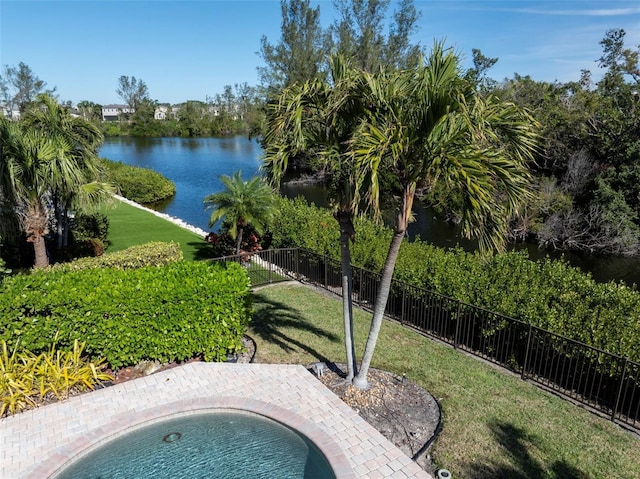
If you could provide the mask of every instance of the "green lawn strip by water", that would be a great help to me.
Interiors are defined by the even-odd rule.
[[[202,237],[171,222],[146,211],[118,201],[114,208],[106,208],[103,212],[109,219],[109,231],[108,235],[109,245],[106,252],[113,252],[122,250],[134,245],[143,244],[154,241],[168,242],[172,241],[180,243],[185,260],[207,259],[209,252],[209,247]]]
[[[437,465],[450,469],[454,478],[570,478],[640,478],[640,440],[606,420],[492,366],[393,323],[384,321],[372,366],[399,374],[405,373],[440,401],[443,417],[443,429],[431,451]],[[344,362],[341,302],[304,286],[294,285],[280,285],[258,290],[254,296],[255,315],[249,332],[258,343],[256,362],[309,364],[318,360]],[[362,353],[371,314],[355,310],[355,332],[358,356]]]

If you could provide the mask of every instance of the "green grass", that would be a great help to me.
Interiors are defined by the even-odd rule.
[[[409,378],[433,394],[441,403],[444,428],[430,451],[437,465],[449,469],[455,478],[502,478],[506,479],[541,478],[573,479],[590,478],[640,478],[640,441],[612,423],[494,367],[391,322],[384,322],[372,366],[399,374],[406,373]],[[254,295],[255,314],[249,333],[257,341],[257,362],[307,364],[318,360],[344,362],[341,302],[300,285],[279,285],[258,290]],[[370,314],[356,310],[355,327],[357,350],[361,354],[367,336]]]
[[[165,242],[172,241],[180,243],[185,260],[196,260],[210,257],[210,248],[201,236],[150,213],[125,203],[117,202],[115,208],[109,208],[102,211],[109,219],[108,247],[106,252],[113,252],[122,250],[134,245],[143,244],[154,241],[161,241]]]

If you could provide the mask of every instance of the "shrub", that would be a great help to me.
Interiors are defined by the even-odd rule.
[[[19,341],[22,346],[36,353],[44,351],[50,338],[58,334],[60,347],[70,347],[76,340],[85,341],[87,353],[93,358],[104,356],[112,368],[135,364],[144,359],[165,362],[185,360],[200,355],[207,361],[224,360],[228,352],[236,352],[242,348],[241,340],[250,319],[250,283],[245,270],[237,264],[224,265],[182,261],[159,267],[149,267],[128,270],[105,268],[75,271],[47,271],[9,277],[3,284],[3,293],[0,297],[0,334],[11,347]]]
[[[106,159],[101,159],[102,163],[106,172],[106,181],[116,186],[119,190],[121,195],[132,201],[142,204],[152,204],[173,197],[176,191],[174,183],[159,173],[153,170],[124,164],[121,162],[116,162]]]
[[[89,269],[106,267],[120,269],[132,269],[150,266],[161,266],[183,260],[183,254],[179,243],[172,242],[168,243],[160,242],[153,242],[141,245],[135,245],[121,251],[105,254],[101,256],[80,258],[69,263],[61,263],[54,265],[49,268],[50,271],[62,270],[67,271],[75,271]]]
[[[13,414],[51,399],[58,399],[68,398],[72,393],[95,389],[95,385],[102,381],[113,380],[112,376],[104,372],[105,365],[102,360],[91,362],[83,357],[84,343],[80,345],[76,339],[72,351],[63,351],[56,349],[55,343],[44,353],[38,355],[26,350],[18,353],[18,345],[14,346],[13,350],[10,354],[6,343],[3,339],[0,344],[0,416]]]
[[[402,243],[394,274],[394,279],[448,296],[469,304],[482,307],[523,321],[609,352],[640,361],[640,295],[635,286],[631,287],[616,282],[598,283],[589,275],[563,261],[554,260],[530,261],[525,252],[510,252],[486,258],[478,254],[465,252],[461,248],[449,249],[438,248],[420,241]],[[308,206],[303,199],[292,200],[282,199],[282,213],[274,230],[273,241],[276,247],[302,247],[339,259],[339,229],[329,210]],[[351,246],[352,264],[376,272],[382,269],[391,237],[391,229],[380,226],[365,218],[356,218],[356,242]]]
[[[75,217],[72,222],[72,229],[74,240],[78,241],[96,239],[106,243],[108,238],[109,220],[107,216],[101,213],[94,213],[92,214],[83,214]]]

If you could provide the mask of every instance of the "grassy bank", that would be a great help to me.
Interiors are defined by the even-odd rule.
[[[112,252],[123,250],[133,245],[143,244],[154,241],[174,241],[180,243],[185,260],[191,260],[204,259],[210,257],[210,248],[202,237],[188,230],[150,213],[125,203],[117,202],[115,207],[106,209],[102,212],[109,218],[109,243],[107,251]]]
[[[408,377],[433,394],[441,404],[443,416],[443,430],[431,451],[437,465],[450,469],[455,478],[574,478],[640,478],[640,441],[608,421],[502,371],[390,322],[384,322],[373,366],[400,374],[406,372]],[[344,361],[341,302],[301,286],[282,285],[256,291],[254,298],[255,315],[250,330],[258,345],[256,360],[260,362],[305,364],[317,361]],[[357,310],[355,332],[358,353],[362,351],[371,315]]]

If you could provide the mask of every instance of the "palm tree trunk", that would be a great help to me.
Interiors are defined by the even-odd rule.
[[[42,208],[39,204],[31,204],[28,209],[25,221],[25,231],[27,235],[27,242],[33,242],[35,257],[34,268],[43,268],[49,266],[49,260],[46,249],[45,236],[48,232],[47,223],[47,217]]]
[[[241,244],[242,240],[243,232],[243,227],[238,227],[238,231],[236,243],[236,254],[239,255],[240,253]]]
[[[52,199],[53,201],[56,220],[56,226],[57,248],[61,249],[63,245],[63,232],[64,230],[62,208],[61,201],[58,195],[54,194]]]
[[[46,245],[45,241],[44,236],[38,236],[31,238],[34,246],[35,257],[34,268],[44,268],[50,265],[49,260],[46,249]]]
[[[353,333],[353,316],[352,293],[352,276],[350,260],[350,248],[349,241],[354,239],[355,233],[352,221],[353,213],[350,211],[339,211],[334,215],[340,226],[341,264],[343,305],[343,313],[347,374],[346,381],[351,382],[357,373],[357,366],[355,352]]]
[[[390,292],[392,278],[399,251],[404,238],[411,213],[415,191],[415,183],[405,187],[403,195],[403,205],[397,217],[395,230],[384,265],[376,299],[369,333],[359,372],[352,382],[358,388],[362,390],[368,389],[369,385],[367,377],[369,369],[381,327],[387,302]]]

